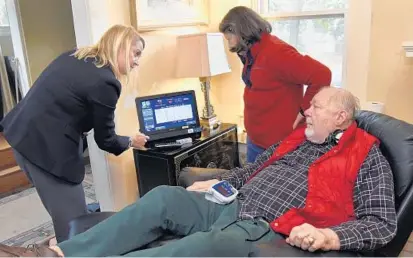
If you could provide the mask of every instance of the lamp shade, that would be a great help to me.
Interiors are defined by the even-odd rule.
[[[220,33],[202,33],[200,34],[196,34],[184,35],[177,37],[177,50],[176,75],[178,78],[191,77],[208,77],[225,73],[231,72],[227,56],[225,50],[223,35]]]

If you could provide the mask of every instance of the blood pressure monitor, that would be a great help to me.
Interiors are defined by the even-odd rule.
[[[220,204],[226,204],[231,202],[237,197],[238,193],[237,189],[234,188],[229,182],[224,180],[217,183],[211,186],[208,190],[205,196],[206,199],[214,202]]]

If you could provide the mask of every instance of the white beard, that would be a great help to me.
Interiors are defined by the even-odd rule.
[[[314,143],[319,144],[323,143],[325,140],[326,139],[320,140],[321,139],[316,139],[314,130],[312,128],[308,128],[308,126],[305,130],[305,135],[308,140]]]

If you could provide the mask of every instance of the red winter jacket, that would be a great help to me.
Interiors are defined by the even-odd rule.
[[[309,103],[313,97],[319,90],[322,86],[330,86],[331,80],[331,71],[326,66],[306,55],[302,55],[294,48],[276,37],[269,34],[263,34],[260,41],[252,45],[245,58],[241,58],[244,64],[242,77],[246,85],[244,92],[244,118],[245,126],[248,136],[253,143],[263,148],[267,148],[273,144],[280,141],[291,133],[293,124],[300,110],[305,110],[309,107]],[[304,85],[308,85],[308,88],[303,98],[303,93]]]
[[[293,227],[306,223],[310,224],[318,228],[323,228],[338,225],[344,222],[355,219],[353,203],[353,188],[360,168],[367,156],[373,144],[379,142],[375,137],[358,128],[355,121],[344,133],[337,145],[311,165],[308,172],[308,192],[305,206],[299,209],[295,208],[290,210],[270,223],[273,230],[282,234],[289,235]],[[295,149],[305,140],[304,127],[296,130],[291,134],[278,146],[273,155],[266,163],[252,175],[249,180],[260,172],[261,170]]]

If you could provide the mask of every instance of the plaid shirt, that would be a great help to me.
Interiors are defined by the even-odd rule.
[[[235,168],[220,176],[220,179],[228,181],[239,190],[240,211],[238,216],[243,219],[249,219],[257,217],[263,217],[268,221],[272,221],[282,215],[291,208],[300,208],[304,207],[308,190],[307,185],[308,169],[310,164],[327,152],[332,148],[333,144],[315,144],[305,140],[296,150],[289,153],[260,172],[246,184],[247,179],[266,161],[270,158],[278,145],[274,145],[258,156],[256,162],[248,164],[243,168]],[[356,220],[346,222],[330,228],[340,237],[340,250],[372,250],[384,245],[394,237],[396,230],[396,219],[394,199],[394,189],[393,178],[390,166],[380,151],[377,145],[374,145],[361,167],[355,183],[353,197]]]

